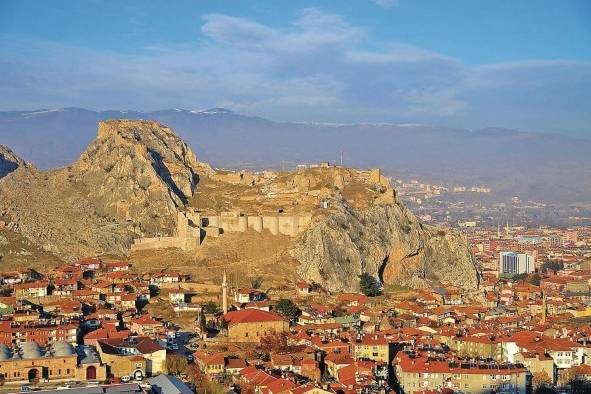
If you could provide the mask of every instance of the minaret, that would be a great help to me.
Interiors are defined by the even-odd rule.
[[[227,287],[226,272],[225,270],[223,274],[222,291],[222,304],[223,312],[225,315],[228,311],[227,296]]]
[[[500,239],[501,237],[500,226],[500,222],[498,222],[497,225],[497,238]]]
[[[508,221],[507,219],[506,226],[506,236],[509,237],[509,226]]]
[[[546,301],[546,297],[544,293],[542,293],[542,324],[544,324],[546,323],[547,309]]]

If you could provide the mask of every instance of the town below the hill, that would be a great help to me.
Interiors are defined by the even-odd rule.
[[[2,391],[67,389],[78,390],[94,388],[100,392],[145,392],[158,385],[174,385],[190,391],[280,394],[367,393],[437,393],[454,392],[475,393],[588,392],[591,375],[591,228],[520,228],[507,226],[495,229],[475,227],[465,228],[472,252],[482,272],[478,289],[469,291],[443,284],[413,290],[399,285],[382,285],[378,279],[364,273],[360,279],[360,293],[329,292],[319,285],[295,280],[271,287],[262,276],[237,277],[233,271],[221,269],[217,279],[176,271],[174,261],[161,262],[171,268],[148,272],[134,262],[88,257],[60,266],[1,272],[0,371]]]

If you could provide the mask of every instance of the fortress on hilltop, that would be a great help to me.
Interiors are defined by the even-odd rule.
[[[226,233],[243,233],[253,231],[260,233],[267,231],[273,236],[282,236],[295,237],[307,229],[312,221],[313,206],[321,205],[322,196],[311,189],[318,188],[324,177],[328,177],[328,181],[331,186],[341,190],[353,181],[350,174],[343,173],[341,167],[334,167],[326,162],[316,165],[312,165],[307,168],[320,169],[323,175],[305,174],[300,171],[294,174],[293,180],[284,187],[288,194],[293,192],[290,187],[294,188],[303,197],[313,196],[318,204],[309,201],[310,206],[302,213],[287,213],[280,209],[274,210],[268,206],[262,209],[274,213],[264,214],[246,214],[240,209],[229,211],[216,212],[215,208],[202,210],[188,207],[180,209],[177,213],[175,235],[135,239],[131,247],[131,251],[176,248],[187,251],[196,250],[204,241],[208,237],[216,238]],[[392,204],[395,199],[395,191],[390,186],[389,179],[381,174],[378,168],[364,171],[356,170],[354,175],[358,180],[379,186],[384,190],[374,202]],[[256,175],[246,172],[227,172],[215,174],[210,177],[216,181],[253,187],[262,180],[273,175],[269,172],[263,175]]]
[[[292,237],[296,236],[306,228],[311,222],[312,215],[285,215],[263,216],[256,215],[248,216],[240,212],[222,212],[218,215],[203,215],[196,210],[178,211],[177,216],[175,235],[171,236],[143,238],[135,239],[131,247],[131,251],[171,248],[176,248],[187,251],[194,250],[201,245],[205,237],[217,237],[228,232],[240,232],[255,231],[260,233],[267,229],[272,235],[284,235]]]

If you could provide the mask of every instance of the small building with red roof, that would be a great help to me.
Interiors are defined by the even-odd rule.
[[[228,323],[228,339],[233,342],[260,342],[261,337],[275,333],[286,332],[289,328],[288,322],[283,319],[280,315],[274,313],[256,309],[244,309],[242,310],[234,311],[224,314],[223,319]]]

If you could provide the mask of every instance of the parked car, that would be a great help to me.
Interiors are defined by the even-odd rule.
[[[122,376],[121,379],[122,382],[126,383],[130,381],[132,379],[128,376]]]

